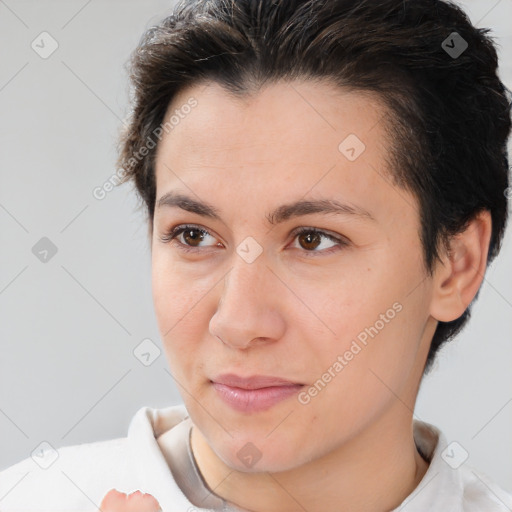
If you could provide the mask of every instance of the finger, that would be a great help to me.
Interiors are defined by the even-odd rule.
[[[111,489],[104,497],[101,503],[100,508],[101,512],[161,512],[161,508],[155,497],[150,494],[137,491],[128,495],[115,489]]]

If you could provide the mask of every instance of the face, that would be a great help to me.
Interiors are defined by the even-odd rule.
[[[406,192],[393,186],[386,172],[388,144],[382,118],[385,110],[376,97],[342,90],[329,85],[304,81],[274,84],[245,100],[233,99],[216,83],[191,87],[174,98],[165,119],[179,111],[186,112],[159,143],[156,161],[156,203],[152,241],[152,289],[157,320],[169,365],[192,420],[219,458],[232,469],[252,471],[240,455],[249,450],[259,457],[257,471],[280,471],[296,467],[337,449],[393,407],[398,394],[420,379],[432,325],[429,309],[431,285],[424,275],[417,200]],[[229,373],[244,377],[256,375],[272,376],[303,385],[286,393],[241,392],[213,384],[219,375]],[[191,203],[157,205],[169,191],[209,205],[217,216],[207,215],[204,208],[189,212]],[[319,207],[283,209],[299,201],[335,203],[341,210],[320,211]],[[222,389],[241,401],[237,408],[223,399]],[[168,234],[175,228],[187,227],[170,240]],[[195,108],[183,108],[193,98]]]

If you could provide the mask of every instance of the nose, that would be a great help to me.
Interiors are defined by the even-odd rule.
[[[243,350],[252,346],[271,343],[283,337],[285,325],[281,312],[280,297],[284,296],[281,283],[267,267],[264,258],[260,257],[252,263],[248,263],[242,259],[237,260],[224,279],[217,309],[210,321],[209,328],[212,336],[229,347]]]

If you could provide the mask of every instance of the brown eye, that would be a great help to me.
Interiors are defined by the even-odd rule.
[[[186,244],[194,247],[206,238],[203,231],[196,228],[185,228],[182,233],[183,234],[183,238]]]
[[[336,236],[315,228],[302,227],[294,231],[294,237],[298,242],[298,247],[303,255],[310,256],[329,254],[340,249],[341,247],[349,245],[349,241],[344,238]],[[216,238],[208,231],[195,225],[179,225],[172,228],[159,239],[164,243],[170,243],[185,252],[203,252],[203,250],[214,246],[219,247],[223,246],[220,242],[208,245],[202,243],[210,236],[215,242]],[[333,245],[317,250],[323,244],[323,240],[332,241]]]
[[[314,250],[320,245],[322,236],[315,232],[306,232],[298,235],[298,239],[303,247],[304,248],[310,250]]]
[[[297,248],[302,249],[302,253],[308,256],[314,256],[324,254],[329,254],[340,249],[341,247],[349,245],[349,242],[340,237],[337,237],[326,232],[313,228],[302,227],[294,232],[294,237],[296,238],[299,245]],[[323,249],[317,250],[322,244],[325,239],[333,242],[334,244]]]
[[[207,230],[191,225],[180,225],[171,229],[159,238],[164,243],[171,243],[178,246],[181,249],[185,251],[200,251],[202,248],[201,244],[209,235],[214,241],[215,239]],[[181,236],[182,240],[179,239]]]

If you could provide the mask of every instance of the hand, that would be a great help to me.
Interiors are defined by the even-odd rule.
[[[128,495],[115,489],[111,489],[104,497],[99,508],[101,512],[161,512],[161,508],[157,500],[152,495],[138,491]]]

